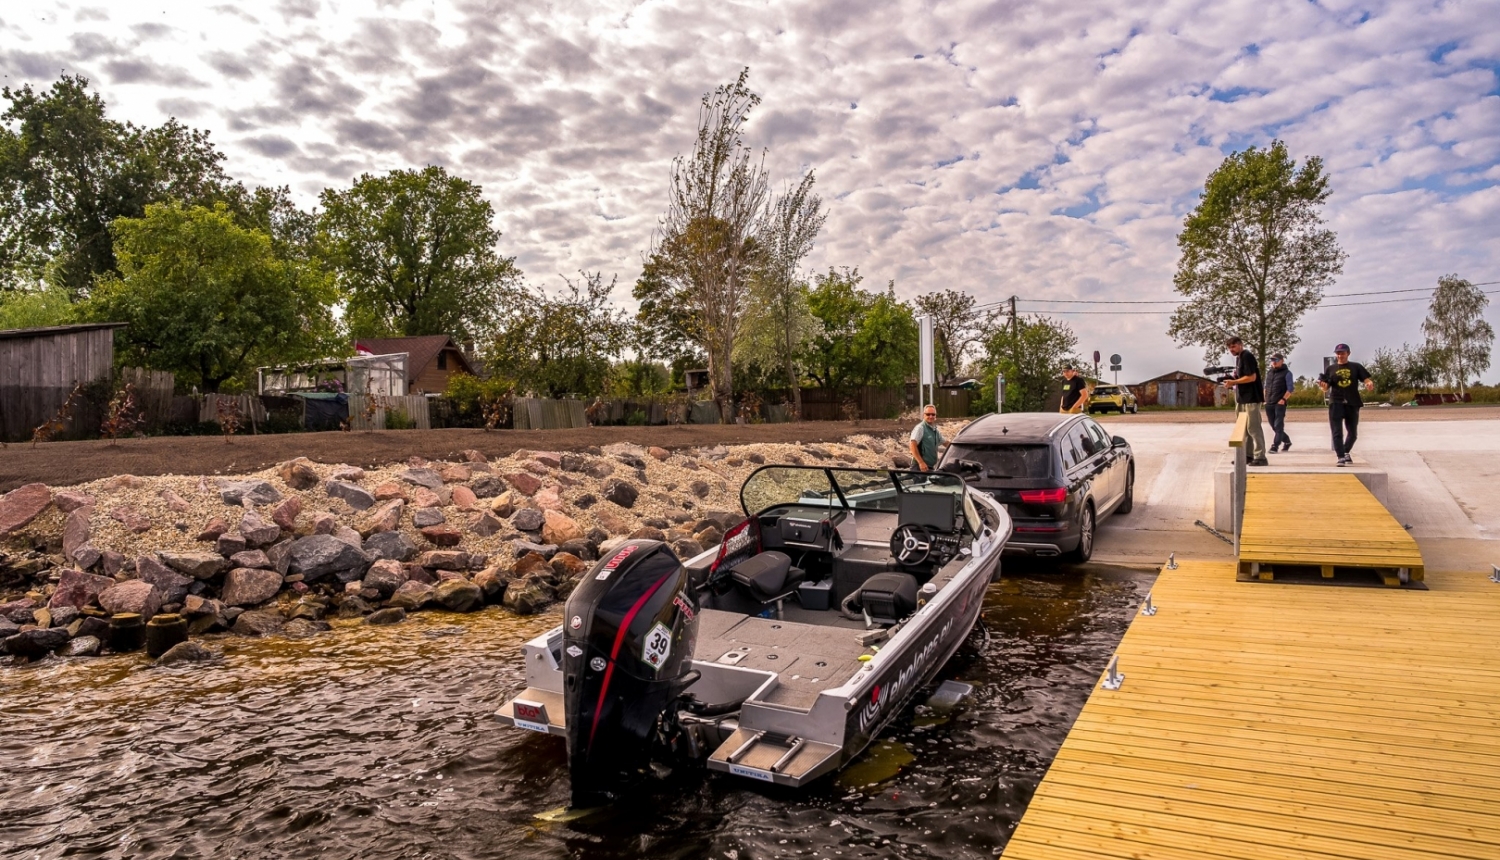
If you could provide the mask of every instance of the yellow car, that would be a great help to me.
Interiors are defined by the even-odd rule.
[[[1100,383],[1092,389],[1088,405],[1088,413],[1104,412],[1113,410],[1122,413],[1136,413],[1138,409],[1137,398],[1124,386],[1116,384]]]

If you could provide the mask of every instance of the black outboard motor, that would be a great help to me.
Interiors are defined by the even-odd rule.
[[[689,667],[695,644],[699,607],[684,566],[667,545],[650,539],[626,542],[586,574],[567,601],[564,619],[563,665],[567,742],[574,809],[608,804],[648,770],[658,719],[694,680]]]

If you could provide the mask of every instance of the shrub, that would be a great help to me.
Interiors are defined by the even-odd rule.
[[[385,411],[385,430],[407,430],[415,428],[415,423],[404,409],[390,408]]]

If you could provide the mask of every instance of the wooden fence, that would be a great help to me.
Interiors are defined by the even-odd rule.
[[[241,430],[253,430],[266,420],[267,413],[258,396],[251,394],[228,395],[220,394],[204,394],[199,402],[198,419],[199,423],[219,423],[222,403],[224,412],[238,415]]]
[[[348,396],[349,426],[351,430],[359,431],[387,429],[387,419],[390,415],[395,423],[411,425],[409,429],[431,430],[428,399],[421,395],[392,396],[380,395],[352,395]],[[400,419],[404,413],[405,421]]]
[[[589,423],[583,401],[576,399],[551,399],[518,397],[513,400],[512,427],[517,430],[563,429],[588,427]]]
[[[175,383],[174,374],[170,372],[149,370],[142,368],[122,368],[117,379],[118,386],[122,388],[127,385],[132,386],[135,403],[141,418],[141,430],[159,430],[173,421],[173,394]]]

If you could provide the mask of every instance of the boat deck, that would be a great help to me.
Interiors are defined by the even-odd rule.
[[[1161,573],[1152,591],[1157,614],[1138,614],[1116,650],[1124,682],[1115,691],[1096,686],[1003,853],[1008,860],[1128,858],[1287,860],[1294,858],[1500,858],[1500,586],[1481,574],[1431,573],[1425,590],[1274,587],[1237,582],[1232,562],[1187,562]]]
[[[777,673],[778,684],[763,701],[803,709],[810,708],[823,690],[837,686],[852,677],[860,668],[859,656],[873,652],[862,642],[863,624],[854,630],[834,611],[815,613],[826,618],[828,624],[816,624],[786,619],[769,619],[704,608],[701,612],[695,655],[700,660]]]

